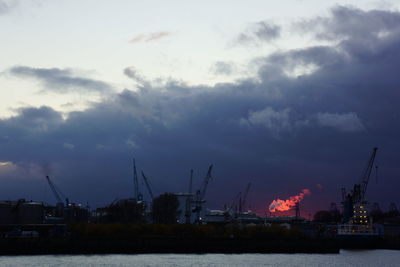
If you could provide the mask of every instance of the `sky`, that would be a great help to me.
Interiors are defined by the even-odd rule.
[[[357,183],[373,147],[379,147],[377,159],[378,173],[373,172],[366,196],[371,203],[378,202],[385,211],[391,201],[400,205],[398,194],[400,113],[398,105],[400,79],[398,73],[400,58],[400,5],[398,1],[378,1],[288,0],[276,1],[254,0],[187,1],[69,0],[0,0],[0,199],[9,200],[22,198],[55,203],[44,177],[48,174],[71,201],[97,207],[111,203],[116,198],[133,197],[132,158],[136,159],[138,168],[146,173],[156,194],[188,191],[190,169],[194,169],[194,186],[199,188],[210,164],[214,164],[213,178],[207,192],[208,207],[215,209],[230,206],[237,192],[244,191],[248,182],[252,183],[248,201],[249,208],[260,213],[266,211],[272,200],[297,195],[304,189],[310,190],[302,202],[303,215],[311,214],[341,200],[340,189]]]

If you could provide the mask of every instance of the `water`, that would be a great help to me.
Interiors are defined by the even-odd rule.
[[[0,256],[0,266],[158,266],[163,267],[170,266],[174,266],[178,267],[183,266],[203,267],[210,266],[228,266],[232,267],[255,266],[339,266],[377,266],[381,267],[392,266],[400,266],[400,251],[390,250],[363,250],[357,251],[341,250],[340,254],[206,254],[202,255],[176,254],[153,254],[131,255],[92,255],[88,256],[82,255],[34,256]]]

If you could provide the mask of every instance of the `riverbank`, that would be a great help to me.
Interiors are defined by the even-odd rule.
[[[222,253],[227,254],[260,253],[339,253],[339,249],[400,249],[400,239],[395,237],[381,237],[365,242],[354,242],[338,240],[333,236],[327,237],[323,233],[319,235],[310,235],[297,228],[288,229],[275,225],[269,227],[261,226],[240,227],[236,226],[206,225],[181,225],[177,224],[169,225],[143,224],[84,224],[54,225],[17,225],[1,226],[2,234],[0,240],[0,255],[36,255],[67,254],[71,255],[84,254],[138,254],[161,253],[190,254]]]
[[[63,236],[51,236],[50,232],[36,237],[26,237],[4,238],[0,239],[0,255],[29,255],[52,254],[135,254],[158,253],[198,253],[202,254],[207,253],[339,253],[339,246],[335,240],[327,238],[309,237],[300,231],[281,227],[270,227],[256,226],[243,228],[214,226],[210,225],[201,226],[191,225],[157,225],[117,224],[74,224],[68,226],[68,232]]]
[[[331,240],[271,240],[240,238],[193,238],[171,237],[154,237],[150,238],[120,238],[116,239],[110,238],[103,238],[79,239],[69,238],[57,239],[53,238],[49,239],[34,238],[14,239],[0,240],[0,255],[34,255],[57,254],[137,254],[160,253],[192,254],[219,253],[229,254],[230,253],[240,254],[245,253],[339,253],[339,248],[335,242]]]

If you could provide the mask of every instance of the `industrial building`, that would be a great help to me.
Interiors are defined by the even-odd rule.
[[[45,219],[45,209],[43,203],[36,202],[30,201],[26,201],[25,199],[21,199],[17,201],[4,201],[0,202],[0,224],[39,224],[44,223]]]

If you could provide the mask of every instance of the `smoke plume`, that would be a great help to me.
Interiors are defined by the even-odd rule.
[[[311,191],[308,189],[303,189],[300,194],[293,196],[292,195],[289,199],[283,200],[279,199],[273,200],[269,206],[269,210],[270,212],[283,211],[287,211],[289,210],[302,200],[305,196],[311,194]]]

